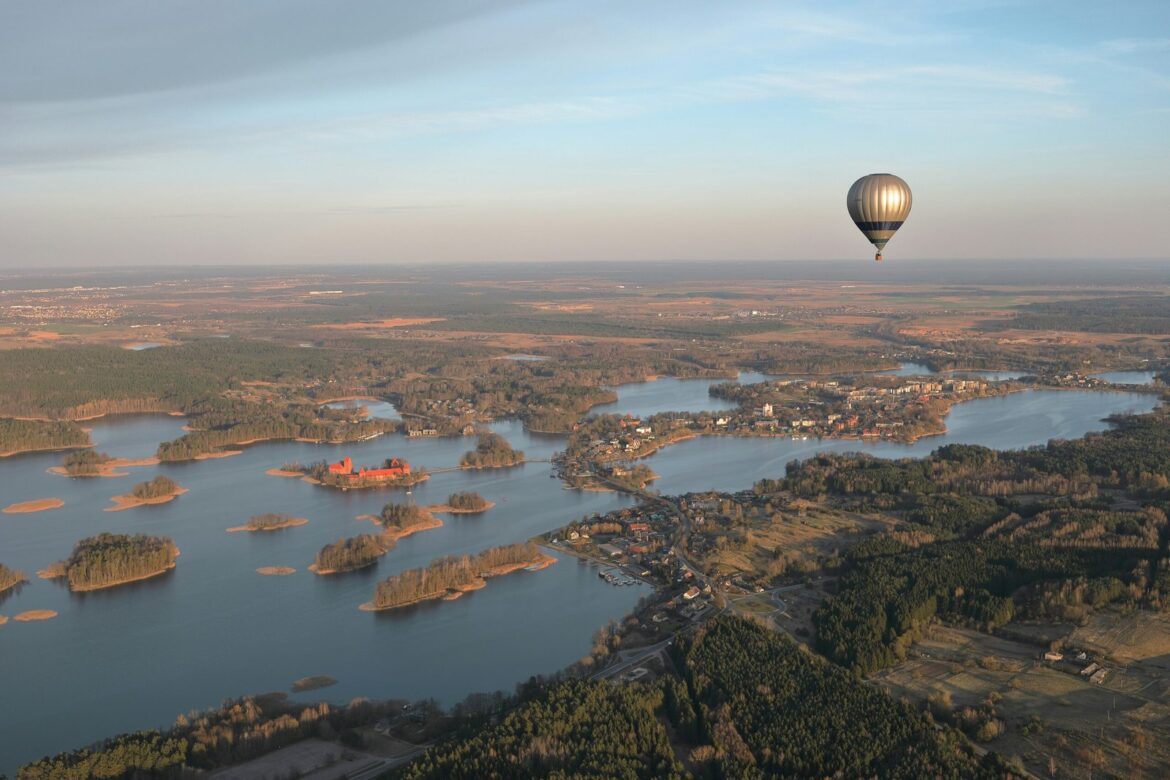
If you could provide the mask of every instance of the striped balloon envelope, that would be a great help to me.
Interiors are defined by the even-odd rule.
[[[851,187],[847,196],[847,208],[850,216],[864,235],[878,249],[874,260],[881,261],[884,247],[902,225],[910,213],[912,201],[911,190],[904,180],[892,174],[876,173],[861,177]]]

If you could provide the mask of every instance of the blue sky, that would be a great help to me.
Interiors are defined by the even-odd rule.
[[[0,0],[0,265],[9,268],[67,265],[615,260],[630,259],[865,259],[869,246],[846,218],[843,196],[855,177],[878,170],[899,173],[915,191],[914,213],[887,250],[887,258],[1166,257],[1163,226],[1170,211],[1170,4],[1166,2],[664,2],[407,2],[274,0]]]

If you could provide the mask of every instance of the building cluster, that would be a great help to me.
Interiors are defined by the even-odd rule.
[[[410,475],[411,471],[410,465],[407,461],[396,458],[388,459],[383,467],[370,469],[364,466],[355,469],[350,457],[346,456],[340,462],[328,464],[328,474],[347,480],[356,482],[366,480],[385,480],[398,479]]]
[[[1101,663],[1091,659],[1087,651],[1077,651],[1062,652],[1051,650],[1045,652],[1042,657],[1044,661],[1064,671],[1075,674],[1088,682],[1099,685],[1104,683],[1110,671]]]

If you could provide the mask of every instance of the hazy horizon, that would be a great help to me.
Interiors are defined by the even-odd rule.
[[[1170,36],[1170,5],[1157,2],[1126,3],[1124,12],[1088,2],[822,3],[601,3],[482,0],[405,5],[359,0],[325,6],[313,2],[27,3],[0,2],[0,269],[158,265],[667,261],[867,261],[873,252],[845,215],[844,194],[855,178],[877,170],[898,173],[914,189],[914,213],[887,250],[887,260],[990,258],[1166,258],[1158,227],[1169,207]]]

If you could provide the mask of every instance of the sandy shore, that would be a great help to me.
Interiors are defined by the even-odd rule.
[[[13,620],[20,622],[28,622],[48,620],[57,617],[58,613],[52,610],[32,610],[20,613],[14,616]]]
[[[292,567],[280,566],[257,567],[256,572],[262,575],[269,576],[286,576],[296,573],[296,569]]]
[[[485,512],[495,507],[496,503],[488,500],[482,508],[474,509],[465,509],[455,508],[445,504],[438,504],[427,506],[427,511],[431,512],[457,514],[476,514]]]
[[[9,618],[7,616],[1,615],[0,616],[0,626],[4,625],[8,622]]]
[[[115,458],[98,465],[98,474],[71,474],[62,466],[55,466],[48,469],[49,473],[62,476],[82,478],[93,477],[126,477],[130,472],[120,471],[120,469],[132,467],[144,467],[158,465],[161,461],[156,457],[136,459]]]
[[[116,505],[104,509],[103,511],[108,512],[120,511],[146,505],[154,505],[167,503],[173,500],[180,495],[187,493],[188,489],[179,487],[174,493],[164,496],[160,496],[155,498],[143,499],[136,498],[131,495],[112,496],[111,500]]]
[[[394,542],[420,532],[442,527],[443,523],[441,519],[431,516],[425,521],[405,529],[387,529],[383,531],[383,537]],[[378,525],[382,525],[379,517],[371,515],[362,515],[357,518],[368,520]]]
[[[55,509],[64,506],[64,501],[57,498],[45,498],[26,502],[14,503],[6,507],[1,511],[6,514],[17,514],[38,512]]]
[[[302,692],[331,686],[337,684],[338,681],[333,677],[326,675],[317,675],[299,679],[294,682],[291,689],[294,692]]]
[[[302,472],[290,471],[278,468],[270,468],[265,471],[265,475],[272,476],[290,478],[297,478],[303,476]]]
[[[228,450],[226,451],[219,451],[204,453],[194,456],[193,460],[200,461],[205,460],[225,458],[242,454],[242,451],[238,450]]]
[[[278,524],[263,527],[255,528],[245,525],[226,528],[226,532],[231,533],[247,532],[260,533],[279,530],[292,527],[297,527],[309,524],[309,519],[299,518],[290,518]]]

